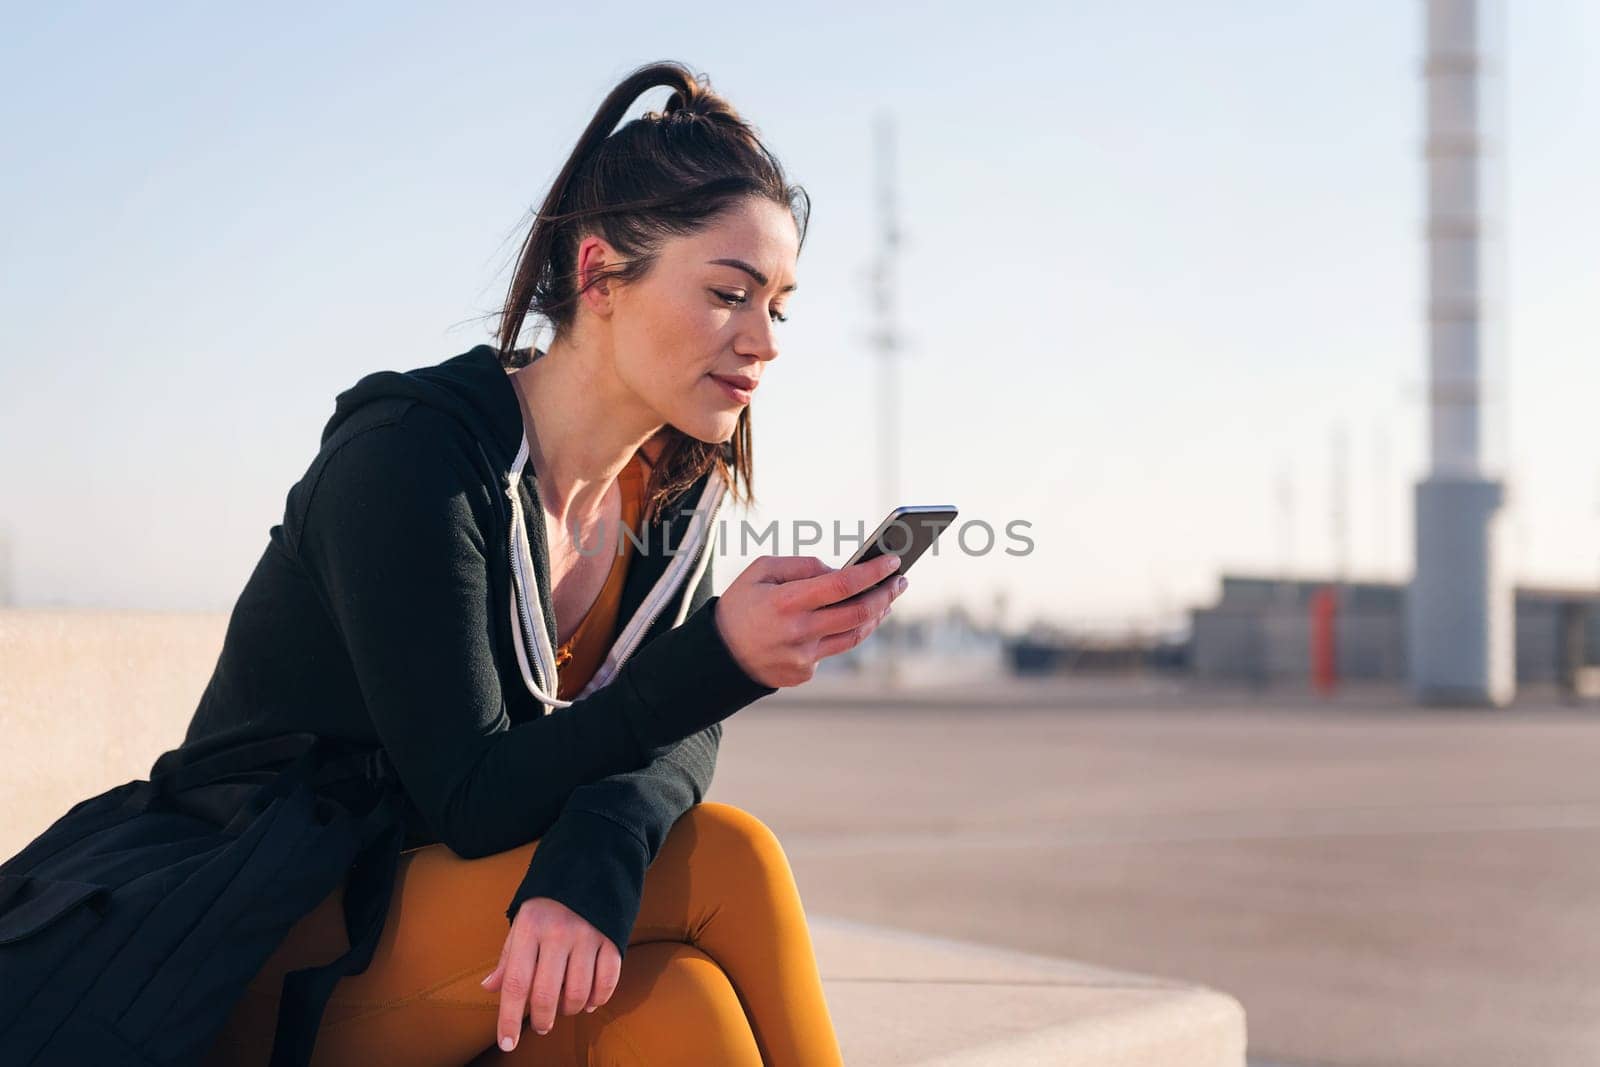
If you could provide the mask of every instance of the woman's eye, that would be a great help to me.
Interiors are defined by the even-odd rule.
[[[748,298],[741,294],[725,292],[720,290],[712,290],[718,297],[732,306],[743,305]],[[769,314],[775,321],[783,323],[788,321],[788,317],[774,310]]]

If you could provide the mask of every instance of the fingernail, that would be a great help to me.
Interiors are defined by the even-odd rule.
[[[908,579],[902,575],[896,582],[896,590],[897,594],[904,591],[908,585]]]
[[[500,1039],[500,1048],[504,1051],[508,1052],[513,1050],[515,1046],[515,1039],[509,1036],[505,1036]]]
[[[590,1006],[585,1008],[586,1013],[592,1013],[596,1010],[597,1006]]]
[[[493,976],[493,972],[492,972],[479,981],[481,986],[486,986],[489,981]]]
[[[536,1030],[536,1033],[542,1036],[549,1033],[549,1029],[543,1029],[539,1030]]]

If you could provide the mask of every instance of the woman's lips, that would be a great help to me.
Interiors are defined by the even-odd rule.
[[[737,403],[742,404],[750,404],[754,389],[744,387],[731,380],[713,374],[709,376],[715,381],[728,397]]]

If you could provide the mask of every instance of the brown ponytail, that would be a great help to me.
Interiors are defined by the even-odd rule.
[[[517,368],[529,362],[529,348],[515,348],[526,318],[534,314],[549,322],[558,338],[571,329],[577,307],[575,256],[581,237],[592,232],[606,239],[623,256],[624,264],[595,273],[588,286],[608,278],[627,283],[647,273],[664,238],[700,232],[736,200],[749,196],[764,197],[788,208],[795,218],[802,247],[809,217],[809,198],[803,188],[788,183],[781,165],[737,111],[682,63],[661,61],[635,69],[606,96],[552,185],[522,245],[515,274],[500,317],[498,340],[504,366]],[[741,410],[733,437],[724,444],[702,442],[672,427],[647,483],[645,521],[654,521],[662,507],[714,466],[720,466],[736,500],[752,503],[750,407]],[[661,112],[651,111],[616,128],[640,94],[662,85],[673,90]]]

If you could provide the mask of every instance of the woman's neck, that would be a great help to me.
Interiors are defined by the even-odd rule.
[[[540,499],[549,516],[564,525],[573,520],[581,524],[598,513],[617,475],[635,455],[663,426],[617,376],[608,354],[582,344],[574,345],[557,340],[543,356],[536,349],[532,362],[508,375],[518,396]]]

